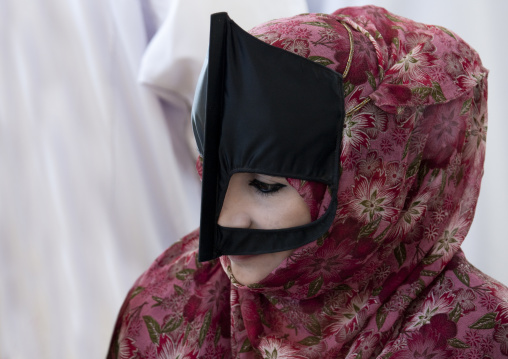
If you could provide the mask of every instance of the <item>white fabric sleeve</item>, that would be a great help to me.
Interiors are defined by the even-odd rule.
[[[142,83],[150,87],[162,98],[172,103],[182,102],[190,108],[193,100],[195,88],[200,70],[208,49],[210,14],[217,12],[226,11],[234,21],[247,30],[262,22],[277,18],[291,16],[309,11],[305,0],[259,0],[255,1],[223,0],[172,0],[165,20],[151,41],[142,59],[138,80]]]

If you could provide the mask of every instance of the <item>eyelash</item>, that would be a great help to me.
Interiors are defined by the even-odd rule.
[[[254,187],[259,194],[266,196],[272,195],[274,194],[283,188],[287,186],[282,184],[277,183],[273,184],[269,184],[264,182],[262,182],[256,179],[254,179],[249,182],[249,185]]]

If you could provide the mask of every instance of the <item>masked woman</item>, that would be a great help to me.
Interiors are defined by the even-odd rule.
[[[108,358],[463,358],[508,356],[508,289],[469,264],[460,248],[473,219],[483,170],[487,124],[487,73],[477,53],[458,36],[445,28],[417,23],[372,6],[341,9],[331,15],[307,14],[267,22],[245,33],[223,13],[212,16],[209,58],[202,73],[193,110],[194,131],[201,157],[197,167],[203,177],[201,228],[167,249],[135,283],[120,311]]]

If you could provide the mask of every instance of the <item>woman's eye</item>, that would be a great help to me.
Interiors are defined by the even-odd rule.
[[[286,185],[277,183],[271,184],[267,184],[269,183],[262,182],[256,179],[254,179],[249,182],[249,185],[254,187],[257,191],[264,195],[273,194],[277,192],[284,187],[286,187]]]

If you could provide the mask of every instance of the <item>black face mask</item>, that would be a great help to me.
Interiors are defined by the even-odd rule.
[[[205,62],[197,88],[192,114],[193,128],[199,151],[204,158],[203,169],[201,223],[199,245],[199,261],[206,261],[228,254],[247,255],[268,253],[294,249],[316,240],[328,230],[334,219],[337,206],[337,192],[339,176],[340,149],[345,112],[341,74],[304,58],[267,44],[244,31],[230,19],[226,13],[212,14],[208,63]],[[217,223],[231,175],[238,172],[247,172],[326,183],[331,193],[332,200],[325,214],[311,223],[293,228],[271,230],[222,227]]]

